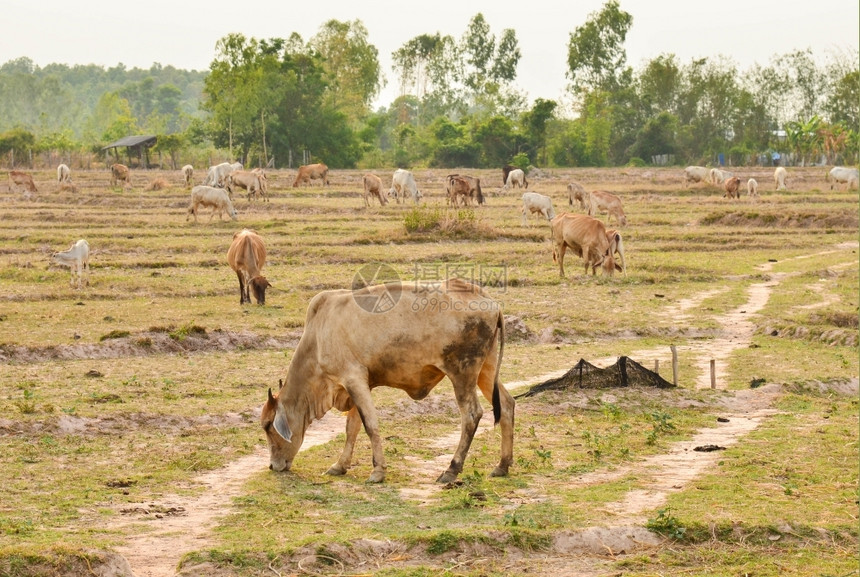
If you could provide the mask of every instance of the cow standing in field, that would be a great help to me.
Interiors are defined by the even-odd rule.
[[[468,206],[474,199],[477,205],[482,205],[486,202],[481,188],[480,179],[475,177],[465,175],[451,174],[446,177],[446,185],[447,203],[458,207],[461,199],[463,206]]]
[[[506,182],[502,189],[506,191],[512,188],[528,188],[528,183],[525,174],[521,169],[514,169],[509,172]]]
[[[264,197],[268,197],[268,176],[264,169],[259,167],[251,170],[251,172],[259,177],[260,190],[261,190]]]
[[[716,168],[712,168],[709,172],[710,179],[712,184],[716,186],[720,186],[728,179],[734,176],[732,172]]]
[[[526,226],[528,218],[531,214],[541,214],[546,220],[550,221],[556,216],[552,205],[552,201],[550,197],[533,192],[525,192],[522,196],[523,205],[521,209],[522,219],[522,226]]]
[[[561,278],[565,278],[563,265],[566,248],[570,248],[583,259],[585,267],[585,275],[591,267],[593,276],[598,266],[602,267],[603,274],[612,276],[616,269],[616,264],[614,260],[615,249],[607,235],[606,229],[601,220],[585,215],[564,213],[552,219],[551,224],[553,247],[553,261],[558,263]]]
[[[32,177],[29,173],[21,171],[11,170],[9,172],[9,178],[12,183],[10,189],[14,190],[22,186],[29,197],[29,193],[37,192],[37,189]]]
[[[193,184],[193,165],[186,165],[182,167],[181,172],[184,178],[184,183],[185,181],[186,188],[191,188]]]
[[[70,284],[80,289],[84,285],[88,285],[89,267],[89,246],[86,240],[80,239],[73,244],[68,250],[60,252],[53,253],[51,257],[51,262],[58,265],[70,267],[71,273],[71,277]]]
[[[123,182],[123,188],[127,185],[128,187],[132,187],[130,171],[128,167],[122,164],[116,163],[110,166],[111,173],[110,184],[112,186],[116,186],[119,182]]]
[[[197,223],[197,213],[200,207],[211,207],[212,211],[208,222],[210,222],[217,211],[220,222],[223,218],[225,211],[233,221],[237,220],[237,214],[228,196],[227,192],[223,189],[203,185],[199,185],[192,188],[191,195],[191,203],[188,210],[186,221],[193,215],[195,223]]]
[[[388,202],[386,197],[382,194],[383,184],[381,178],[374,174],[367,173],[363,177],[363,197],[366,209],[370,207],[369,196],[374,196],[379,200],[380,206],[386,205]]]
[[[383,482],[387,469],[379,427],[379,418],[370,390],[384,385],[405,391],[414,400],[424,399],[446,375],[451,382],[461,418],[460,439],[449,466],[436,481],[440,483],[452,483],[463,469],[465,459],[483,413],[477,394],[478,389],[491,404],[495,421],[501,428],[501,457],[491,476],[506,476],[513,459],[514,399],[498,380],[504,348],[504,324],[502,308],[478,286],[455,278],[442,282],[433,292],[434,307],[426,307],[428,295],[419,282],[400,282],[369,286],[355,290],[333,290],[321,292],[310,301],[304,330],[278,394],[273,395],[270,389],[260,417],[270,450],[270,470],[279,471],[289,470],[311,421],[322,418],[332,407],[347,412],[345,447],[340,457],[326,472],[331,475],[344,475],[351,464],[354,446],[362,424],[371,442],[373,469],[367,482]]]
[[[262,238],[253,230],[244,229],[235,233],[227,254],[227,259],[230,266],[236,273],[239,281],[240,305],[251,302],[250,293],[252,290],[258,305],[265,305],[265,292],[267,287],[271,286],[269,281],[260,273],[266,260],[266,250]]]
[[[787,172],[785,168],[781,166],[777,166],[774,172],[774,179],[775,189],[778,191],[783,191],[787,190],[786,185]]]
[[[224,187],[226,178],[234,169],[233,164],[225,162],[210,167],[207,172],[207,175],[202,185],[221,188]]]
[[[857,168],[843,167],[838,166],[832,168],[827,175],[826,179],[830,184],[830,189],[833,190],[834,186],[838,184],[846,184],[846,191],[856,187],[857,189],[860,184],[860,172]]]
[[[317,164],[312,164],[300,166],[292,187],[298,187],[300,183],[305,183],[310,186],[312,180],[321,180],[321,186],[327,186],[329,183],[327,176],[329,168],[325,164],[321,163],[315,163]]]
[[[247,191],[247,198],[250,203],[252,196],[261,195],[264,201],[268,203],[268,198],[263,189],[262,180],[259,175],[251,171],[236,170],[226,176],[225,181],[225,188],[229,194],[233,194],[239,187]]]
[[[567,188],[569,200],[569,206],[573,206],[576,200],[579,204],[581,209],[587,212],[588,210],[588,194],[582,186],[574,181],[568,184]]]
[[[750,178],[747,182],[747,189],[749,197],[758,197],[758,183],[754,178]]]
[[[615,218],[618,225],[623,227],[627,225],[626,215],[624,213],[621,201],[619,197],[611,193],[603,191],[593,191],[587,196],[588,215],[595,216],[601,213],[607,213],[607,224],[610,218]]]
[[[392,179],[392,185],[388,192],[388,196],[394,196],[399,205],[401,202],[401,197],[405,198],[407,193],[411,195],[415,204],[417,205],[422,195],[418,188],[412,172],[402,169],[397,169],[394,173]]]
[[[685,182],[685,186],[688,186],[692,183],[705,182],[709,175],[709,171],[706,167],[698,166],[689,166],[684,169]]]
[[[59,184],[66,183],[71,184],[70,168],[65,164],[59,164],[57,168],[57,179]]]
[[[738,176],[734,176],[726,179],[723,183],[725,191],[724,198],[739,199],[741,194],[739,189],[741,180]]]

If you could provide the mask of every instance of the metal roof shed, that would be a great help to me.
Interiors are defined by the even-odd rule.
[[[136,154],[140,166],[147,169],[150,165],[149,152],[149,148],[155,145],[158,138],[154,135],[140,135],[136,136],[128,136],[107,145],[101,149],[107,151],[113,149],[116,162],[120,161],[117,149],[125,146],[128,158],[128,164],[132,165],[132,152]],[[105,153],[109,156],[109,151]]]

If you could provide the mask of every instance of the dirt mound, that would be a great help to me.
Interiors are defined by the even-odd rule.
[[[109,338],[99,343],[59,345],[44,347],[30,347],[4,344],[0,346],[0,362],[37,363],[52,360],[106,359],[127,357],[197,352],[228,351],[239,349],[295,348],[301,335],[297,331],[281,337],[262,336],[247,332],[235,332],[218,329],[211,332],[198,331],[188,335],[158,331],[146,331],[117,338]]]
[[[707,226],[751,227],[784,228],[836,228],[857,229],[860,222],[856,213],[830,213],[826,212],[804,213],[768,213],[732,211],[732,212],[712,214],[705,217],[701,220],[700,224]]]
[[[58,575],[66,577],[88,576],[111,577],[135,577],[130,565],[123,556],[111,551],[82,551],[73,553],[67,553],[59,552],[54,555],[28,555],[23,559],[19,556],[11,556],[4,558],[0,564],[0,575],[15,575],[19,577],[40,577]]]

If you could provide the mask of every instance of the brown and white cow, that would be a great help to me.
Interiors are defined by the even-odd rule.
[[[553,245],[553,261],[558,263],[561,278],[565,277],[563,265],[566,248],[570,248],[584,260],[586,275],[590,266],[594,275],[598,266],[602,267],[604,275],[612,275],[616,269],[614,258],[614,249],[607,235],[606,229],[601,220],[586,215],[567,213],[563,213],[551,220],[551,226]]]
[[[305,183],[310,186],[312,180],[321,180],[321,187],[330,184],[327,177],[328,167],[322,163],[315,163],[317,164],[312,164],[300,166],[292,187],[298,187],[300,183]]]
[[[507,177],[507,181],[503,187],[504,192],[513,188],[522,188],[524,189],[528,187],[528,183],[524,171],[518,168],[510,171]]]
[[[616,195],[603,191],[593,191],[588,194],[587,204],[588,206],[588,215],[595,216],[601,213],[607,213],[607,224],[612,216],[621,227],[626,226],[627,220],[625,216],[620,198]]]
[[[123,186],[128,185],[130,188],[132,185],[131,180],[131,176],[129,168],[122,164],[116,163],[110,166],[111,173],[110,184],[112,186],[116,186],[119,182],[123,182]]]
[[[265,289],[271,285],[261,272],[266,260],[266,250],[262,239],[256,231],[244,229],[235,233],[227,254],[228,263],[236,273],[239,281],[240,304],[251,303],[250,293],[252,289],[258,305],[265,305]]]
[[[450,464],[436,482],[453,482],[460,472],[483,413],[477,390],[492,404],[495,422],[501,425],[501,460],[490,475],[505,476],[513,460],[514,399],[498,380],[504,346],[504,324],[502,308],[480,287],[455,278],[435,285],[431,295],[421,282],[388,283],[351,290],[334,290],[318,293],[309,304],[305,328],[278,394],[270,393],[261,411],[261,421],[270,449],[270,469],[277,471],[289,470],[311,421],[322,418],[332,407],[347,412],[345,447],[340,457],[326,473],[343,476],[350,466],[355,442],[362,423],[370,439],[373,467],[368,482],[381,482],[385,479],[386,465],[379,428],[379,418],[370,390],[384,385],[402,390],[415,400],[423,399],[446,375],[452,383],[461,418],[459,442]]]
[[[14,190],[18,187],[23,187],[26,193],[37,192],[37,188],[30,173],[14,170],[9,170],[9,177],[12,184],[11,188]]]
[[[388,202],[386,196],[382,194],[383,184],[381,178],[374,174],[367,173],[363,177],[363,197],[366,208],[370,207],[369,196],[374,196],[379,200],[380,206],[386,205]]]
[[[267,202],[268,198],[263,189],[262,180],[258,174],[252,171],[236,170],[227,175],[225,179],[225,188],[231,195],[239,188],[246,189],[249,203],[252,197],[258,194],[263,197],[263,201]]]
[[[447,202],[456,206],[460,206],[461,200],[463,206],[467,206],[471,204],[471,200],[475,200],[478,205],[484,204],[485,200],[482,191],[479,178],[469,176],[454,174],[446,176],[446,182]]]

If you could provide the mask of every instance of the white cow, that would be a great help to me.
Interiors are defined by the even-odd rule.
[[[213,209],[209,219],[210,223],[216,211],[219,215],[219,222],[223,217],[225,211],[233,221],[237,220],[237,214],[228,196],[227,192],[223,189],[209,186],[200,185],[192,188],[191,195],[191,203],[188,210],[187,221],[192,214],[196,223],[197,221],[197,213],[200,207],[210,207]]]
[[[710,180],[713,185],[721,186],[726,180],[734,176],[732,172],[716,168],[712,168],[709,172]]]
[[[526,179],[524,171],[520,169],[514,169],[509,172],[506,183],[503,187],[504,191],[517,187],[526,189],[528,187],[528,183]]]
[[[423,196],[417,186],[412,172],[402,169],[398,169],[393,173],[392,186],[387,195],[394,196],[398,204],[401,203],[401,197],[405,198],[406,193],[410,193],[416,205]]]
[[[695,183],[705,181],[708,176],[708,169],[701,166],[689,166],[684,169],[685,179],[685,185],[689,185],[691,183]]]
[[[186,165],[182,167],[181,171],[183,175],[185,181],[186,187],[191,187],[193,183],[193,165]]]
[[[80,288],[84,285],[88,284],[89,268],[89,246],[87,240],[81,239],[73,244],[68,250],[54,253],[51,258],[52,263],[70,267],[71,271],[71,285]]]
[[[856,168],[836,166],[829,171],[827,179],[830,183],[830,189],[833,190],[835,184],[847,183],[847,189],[856,188],[860,185],[860,171]]]
[[[206,178],[204,179],[203,186],[209,186],[223,188],[225,181],[227,175],[231,173],[234,169],[232,164],[225,162],[217,165],[212,166],[208,169]]]
[[[59,183],[71,183],[70,168],[65,164],[60,164],[57,168],[57,178]]]
[[[531,214],[538,213],[548,220],[552,220],[555,216],[551,198],[541,194],[533,192],[525,192],[522,197],[523,202],[523,206],[521,210],[522,216],[522,225],[527,226],[527,217]]]
[[[785,182],[787,177],[787,172],[785,168],[781,166],[777,166],[774,172],[774,179],[775,187],[777,191],[782,191],[786,190],[786,186]]]
[[[749,197],[758,197],[758,183],[754,178],[750,178],[747,183],[747,189]]]

